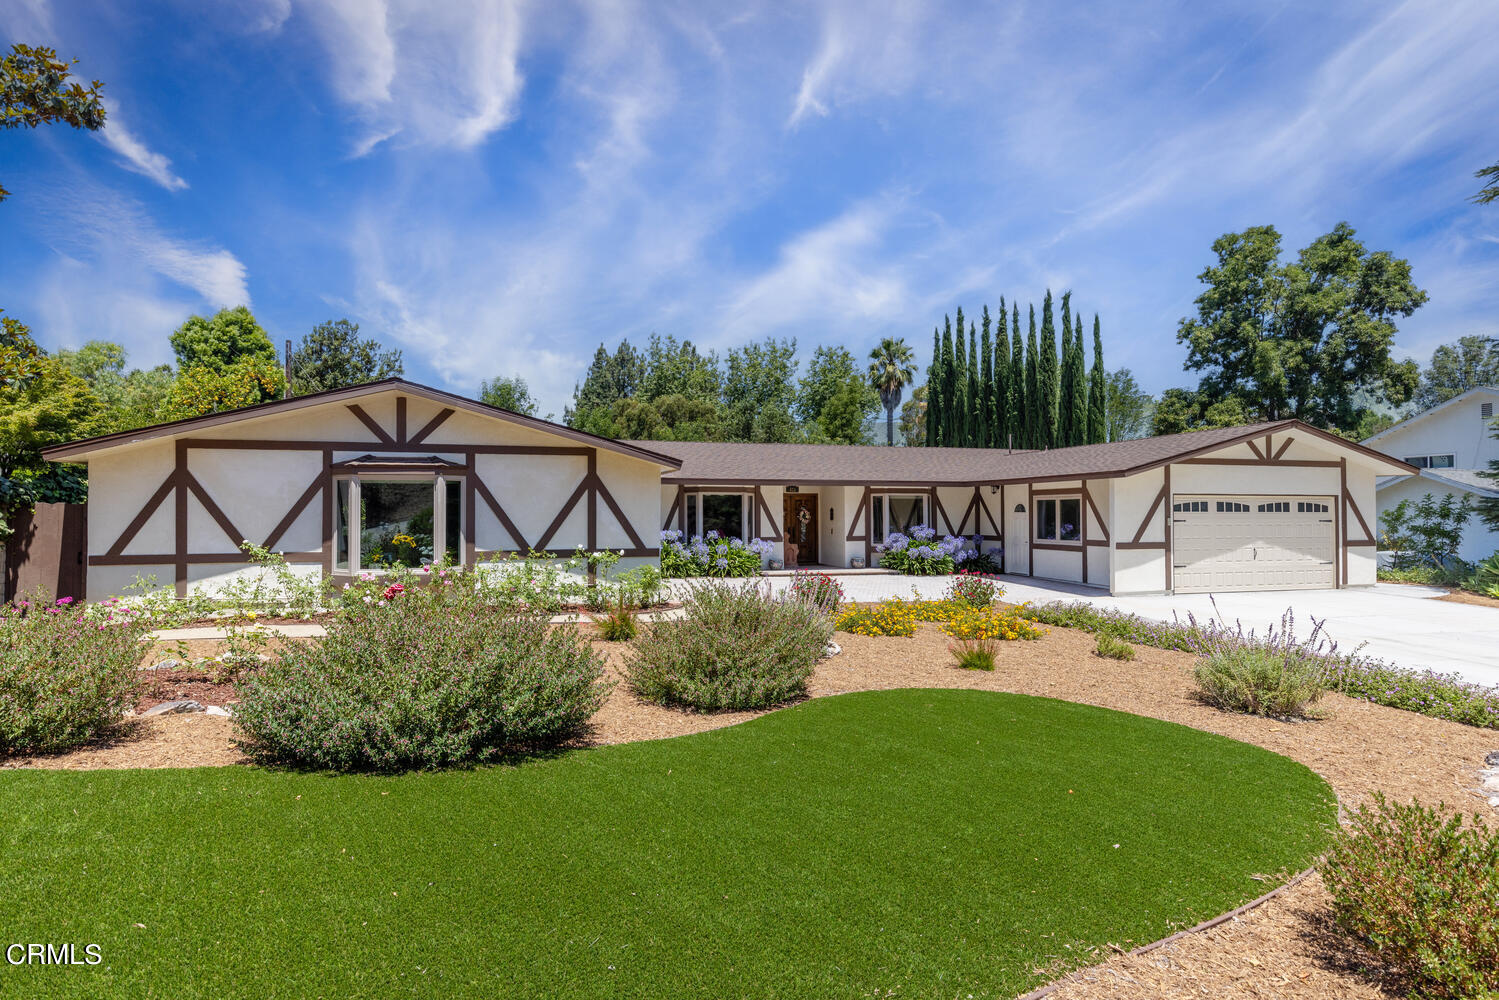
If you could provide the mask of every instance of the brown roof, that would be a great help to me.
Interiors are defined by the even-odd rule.
[[[634,442],[681,460],[681,469],[663,474],[663,482],[713,484],[771,483],[913,485],[1059,481],[1083,478],[1112,478],[1133,474],[1270,433],[1292,429],[1333,443],[1400,468],[1403,475],[1416,470],[1398,461],[1293,419],[1109,443],[1038,451],[962,448],[917,448],[870,446],[693,442]]]

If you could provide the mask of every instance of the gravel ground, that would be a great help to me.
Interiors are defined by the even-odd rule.
[[[843,652],[820,663],[808,687],[812,698],[860,690],[917,687],[962,687],[1046,696],[1160,718],[1252,743],[1302,762],[1326,778],[1347,806],[1382,791],[1394,799],[1445,803],[1499,823],[1476,786],[1484,755],[1499,748],[1499,734],[1333,695],[1321,702],[1324,719],[1289,723],[1223,713],[1192,698],[1191,655],[1138,646],[1136,660],[1127,663],[1096,657],[1091,634],[1056,628],[1039,641],[1006,643],[993,673],[964,671],[954,667],[945,635],[925,624],[912,639],[874,638],[838,633]],[[1052,996],[1074,1000],[1220,997],[1393,998],[1406,995],[1403,986],[1361,972],[1361,958],[1332,927],[1327,892],[1313,877],[1239,918],[1143,956],[1121,955],[1072,975]],[[105,767],[175,767],[238,763],[243,759],[230,743],[231,723],[226,719],[187,715],[144,720],[108,744],[65,755],[4,765],[79,769]],[[620,682],[595,720],[590,742],[611,743],[670,737],[736,724],[762,713],[693,714],[639,702]],[[619,680],[624,647],[600,642],[612,679]]]

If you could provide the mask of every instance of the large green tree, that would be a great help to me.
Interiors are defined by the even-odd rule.
[[[244,407],[282,397],[285,389],[284,371],[272,342],[247,308],[241,306],[222,310],[210,317],[193,315],[171,335],[170,342],[178,363],[177,379],[163,404],[162,419],[179,419]]]
[[[1079,314],[1074,317],[1073,329],[1069,342],[1066,370],[1067,374],[1063,400],[1069,411],[1067,426],[1068,430],[1066,443],[1071,446],[1088,443],[1088,388],[1086,359],[1083,344],[1083,329],[1082,318]]]
[[[1042,322],[1040,334],[1040,355],[1038,363],[1038,447],[1053,448],[1059,445],[1057,420],[1060,383],[1058,349],[1053,312],[1053,300],[1049,288],[1043,301]]]
[[[904,388],[916,380],[914,353],[902,338],[887,338],[882,339],[869,355],[868,379],[886,412],[887,436],[887,445],[894,446],[894,416],[896,408],[900,406]]]
[[[970,369],[965,342],[964,317],[961,307],[956,310],[954,386],[953,421],[953,439],[950,443],[957,446],[969,446],[971,434],[971,402],[969,393]]]
[[[957,428],[954,416],[960,401],[956,392],[957,376],[956,362],[953,347],[950,317],[944,316],[944,324],[942,342],[942,360],[941,371],[942,379],[940,397],[941,408],[939,412],[939,439],[931,443],[941,446],[953,446],[957,444]]]
[[[922,408],[923,420],[923,445],[940,445],[940,409],[943,404],[941,392],[942,383],[940,333],[934,325],[932,359],[927,370],[927,380],[925,384],[925,401]]]
[[[1154,418],[1155,400],[1151,395],[1140,388],[1130,369],[1121,368],[1108,373],[1106,385],[1106,406],[1107,440],[1114,441],[1129,440],[1144,437],[1151,432]]]
[[[722,398],[726,433],[729,440],[792,441],[798,434],[793,408],[796,401],[797,379],[796,340],[767,340],[731,350],[727,354]]]
[[[644,360],[627,339],[623,339],[612,355],[600,342],[582,383],[576,386],[572,403],[564,412],[564,421],[570,426],[605,436],[616,436],[611,415],[615,402],[635,396],[644,380]]]
[[[1071,293],[1068,289],[1061,296],[1060,323],[1061,342],[1059,352],[1058,405],[1056,446],[1069,446],[1074,443],[1073,408],[1071,402],[1071,394],[1075,387],[1072,368],[1073,358],[1072,346]]]
[[[667,394],[648,401],[638,397],[619,400],[612,407],[612,420],[618,437],[634,440],[688,441],[714,441],[724,439],[719,403],[714,399],[676,394]]]
[[[103,341],[89,341],[76,350],[63,349],[56,353],[57,360],[85,381],[99,401],[101,410],[95,429],[100,433],[128,430],[160,422],[177,375],[169,365],[161,365],[148,369],[126,369],[127,353],[122,345]]]
[[[979,377],[980,386],[978,395],[979,439],[976,443],[984,447],[993,447],[997,430],[996,424],[998,416],[995,400],[995,380],[992,331],[992,322],[987,304],[983,308],[979,349],[982,353]]]
[[[1004,444],[1007,448],[1028,448],[1026,417],[1027,398],[1026,391],[1026,366],[1024,346],[1020,326],[1018,303],[1013,303],[1012,308],[1011,323],[1012,337],[1007,406],[1009,435]]]
[[[1435,349],[1428,367],[1422,372],[1420,386],[1415,401],[1423,409],[1432,407],[1471,389],[1482,386],[1499,386],[1499,338],[1480,335],[1468,335],[1460,338],[1456,343],[1441,345]]]
[[[201,366],[217,371],[243,361],[278,362],[278,354],[271,340],[247,307],[240,306],[221,310],[210,317],[195,315],[188,318],[169,338],[180,371]]]
[[[478,398],[483,403],[527,416],[535,416],[538,408],[538,403],[531,394],[526,378],[518,376],[499,376],[481,383]]]
[[[377,339],[360,337],[358,324],[342,318],[320,323],[292,347],[289,360],[291,394],[299,396],[349,386],[361,385],[405,374],[400,349],[385,349]]]
[[[1039,353],[1034,304],[1029,308],[1029,318],[1025,357],[1024,414],[1024,448],[1033,449],[1044,447],[1044,432],[1041,419],[1041,397]]]
[[[1207,288],[1197,299],[1198,316],[1181,320],[1177,339],[1188,347],[1187,369],[1203,373],[1197,392],[1217,405],[1232,400],[1249,420],[1295,417],[1324,428],[1350,428],[1358,424],[1360,392],[1399,406],[1409,399],[1417,384],[1418,372],[1413,362],[1397,362],[1390,357],[1397,317],[1410,316],[1428,297],[1412,280],[1409,262],[1383,251],[1369,252],[1344,222],[1300,251],[1293,262],[1281,261],[1281,236],[1272,225],[1224,235],[1212,244],[1217,261],[1198,276]]]
[[[998,315],[998,323],[995,336],[993,366],[993,379],[990,404],[992,413],[990,447],[1008,447],[1011,424],[1010,401],[1010,348],[1008,328],[1007,302],[1002,295]]]
[[[816,426],[829,442],[847,444],[864,443],[867,436],[864,425],[879,403],[878,394],[847,348],[840,346],[820,346],[815,351],[799,384],[793,411],[804,424]]]
[[[1093,354],[1092,365],[1088,378],[1088,397],[1086,442],[1092,444],[1108,441],[1108,374],[1103,364],[1103,355],[1099,317],[1095,314],[1093,326]]]
[[[0,60],[0,128],[33,128],[56,123],[91,131],[103,128],[106,116],[101,91],[103,84],[95,79],[87,87],[76,81],[70,81],[71,63],[60,60],[54,49],[17,43]],[[10,194],[0,185],[0,202]]]
[[[717,402],[722,388],[722,374],[717,357],[713,353],[703,355],[691,341],[678,342],[674,336],[661,337],[653,332],[645,350],[643,375],[638,394],[642,399],[651,400],[670,395],[691,399],[702,399]]]
[[[1172,388],[1164,391],[1155,405],[1152,416],[1152,432],[1156,435],[1172,434],[1217,427],[1230,427],[1249,422],[1239,398],[1234,396],[1220,397],[1192,389]]]

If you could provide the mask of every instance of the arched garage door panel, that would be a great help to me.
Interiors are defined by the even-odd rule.
[[[1173,583],[1176,593],[1231,591],[1334,588],[1335,584],[1334,499],[1326,496],[1205,496],[1179,495],[1172,498],[1173,538]]]

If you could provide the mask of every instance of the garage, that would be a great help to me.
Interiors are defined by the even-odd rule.
[[[1177,593],[1331,588],[1336,586],[1334,500],[1331,496],[1244,495],[1176,495],[1172,501],[1173,582]]]

